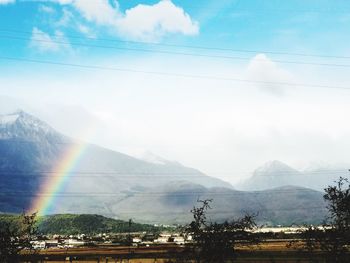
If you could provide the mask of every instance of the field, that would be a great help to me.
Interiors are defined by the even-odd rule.
[[[161,246],[139,247],[105,246],[90,248],[53,249],[40,251],[36,257],[43,262],[48,262],[52,263],[57,262],[115,262],[146,263],[156,262],[160,263],[164,263],[174,258],[178,254],[184,253],[184,248],[180,246],[170,245],[165,245]],[[237,249],[238,258],[234,262],[310,262],[310,255],[304,251],[301,251],[298,246],[288,247],[289,241],[283,240],[272,240],[261,243],[259,246],[244,247],[240,245]],[[312,255],[313,259],[317,258],[318,262],[322,262],[322,253],[315,253]]]

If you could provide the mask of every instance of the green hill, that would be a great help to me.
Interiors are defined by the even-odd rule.
[[[71,214],[60,214],[58,215],[42,216],[38,217],[37,225],[39,234],[57,234],[66,235],[82,233],[86,234],[105,233],[121,233],[130,231],[135,232],[145,231],[148,232],[159,232],[162,228],[147,224],[133,223],[129,226],[129,222],[121,220],[112,219],[99,215],[83,214],[79,215]],[[4,214],[0,216],[0,222],[9,222],[14,225],[19,225],[20,215],[12,215]]]

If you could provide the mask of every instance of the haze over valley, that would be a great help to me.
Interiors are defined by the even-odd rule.
[[[0,128],[1,173],[2,179],[1,183],[2,193],[0,201],[1,212],[20,213],[23,209],[30,209],[34,200],[49,193],[36,190],[48,180],[55,180],[56,177],[67,176],[65,181],[55,194],[55,202],[47,209],[48,214],[77,213],[95,213],[119,219],[133,218],[139,222],[171,224],[184,223],[190,219],[189,211],[197,199],[214,199],[212,219],[221,220],[241,216],[246,212],[259,213],[258,222],[272,225],[308,222],[320,224],[325,212],[325,207],[321,191],[324,184],[330,184],[339,174],[339,170],[327,173],[328,177],[324,177],[324,181],[315,182],[314,174],[318,175],[317,171],[305,175],[278,161],[272,161],[255,170],[251,178],[240,185],[234,186],[217,178],[206,175],[198,170],[184,166],[177,162],[169,161],[148,153],[146,161],[94,145],[84,143],[83,150],[75,158],[73,167],[64,172],[55,170],[68,150],[82,143],[61,134],[39,119],[23,111],[19,111],[11,114],[1,115]]]

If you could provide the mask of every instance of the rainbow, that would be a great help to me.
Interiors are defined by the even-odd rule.
[[[31,206],[29,210],[30,213],[36,213],[39,215],[44,215],[51,214],[53,206],[54,205],[58,195],[63,189],[63,187],[67,181],[73,173],[74,169],[84,155],[84,153],[89,144],[82,142],[72,143],[69,148],[65,151],[61,158],[56,165],[49,174],[45,180],[41,185],[39,190],[37,194],[33,200]],[[91,129],[89,133],[90,135]]]

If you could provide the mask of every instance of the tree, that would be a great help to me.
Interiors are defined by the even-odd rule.
[[[193,215],[193,220],[189,225],[186,230],[187,235],[192,235],[194,243],[192,249],[191,257],[195,259],[198,262],[204,262],[208,263],[213,262],[217,263],[224,262],[233,261],[236,256],[235,246],[238,242],[246,245],[258,243],[258,239],[255,234],[251,231],[256,225],[254,221],[254,216],[250,215],[245,216],[236,220],[228,221],[221,223],[208,221],[206,215],[208,209],[211,209],[210,204],[213,201],[208,199],[206,200],[197,200],[202,205],[199,207],[195,207],[190,211]]]
[[[23,213],[20,218],[19,222],[5,222],[7,221],[0,222],[0,263],[12,263],[19,262],[20,251],[24,249],[33,250],[31,242],[36,233],[36,229],[35,225],[36,221],[36,213],[29,215]]]
[[[350,184],[348,179],[340,177],[334,186],[329,186],[323,190],[325,190],[324,199],[327,203],[328,216],[325,220],[325,222],[322,227],[317,227],[309,226],[307,230],[302,233],[305,240],[305,246],[312,256],[316,250],[320,250],[324,252],[326,257],[326,262],[350,262],[349,250],[350,242]]]

